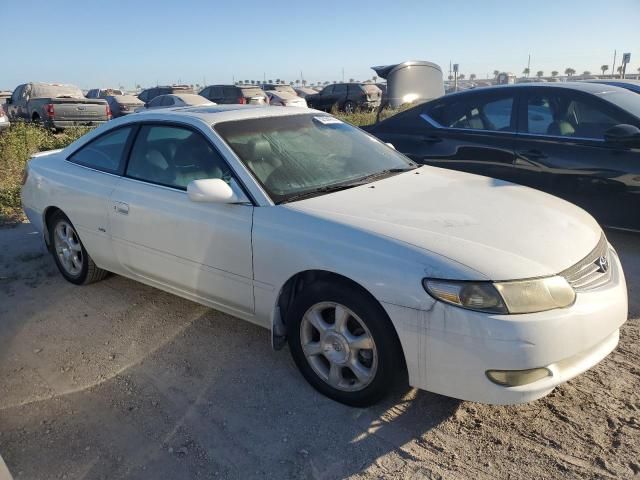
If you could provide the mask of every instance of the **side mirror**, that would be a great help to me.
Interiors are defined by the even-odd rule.
[[[196,202],[221,203],[225,204],[248,203],[249,200],[233,179],[228,185],[223,179],[200,179],[191,181],[187,186],[187,193],[191,201]]]
[[[613,145],[632,147],[640,147],[640,129],[635,126],[627,124],[620,124],[612,127],[605,131],[604,136],[605,141]]]
[[[386,145],[394,150],[396,150],[395,146],[391,143],[389,142],[385,142],[385,146]]]

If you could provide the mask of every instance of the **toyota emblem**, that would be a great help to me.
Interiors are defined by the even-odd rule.
[[[607,272],[609,268],[609,264],[608,260],[605,256],[600,256],[596,261],[595,263],[598,267],[598,271],[603,273]]]

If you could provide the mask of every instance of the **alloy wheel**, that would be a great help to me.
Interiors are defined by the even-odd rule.
[[[364,389],[375,377],[378,364],[378,355],[375,343],[371,334],[365,323],[355,313],[345,306],[334,302],[322,302],[314,305],[305,313],[300,325],[300,340],[305,357],[314,371],[325,383],[339,390],[352,392]]]
[[[54,232],[54,246],[55,252],[58,257],[60,264],[69,275],[73,276],[77,276],[81,273],[84,260],[82,249],[78,235],[70,224],[64,220],[57,223]]]

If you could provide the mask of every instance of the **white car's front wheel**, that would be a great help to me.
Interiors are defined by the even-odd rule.
[[[293,357],[302,374],[312,386],[332,399],[351,406],[365,407],[375,403],[387,394],[398,380],[406,378],[401,347],[393,326],[379,303],[363,290],[345,282],[319,281],[308,286],[295,300],[287,315],[288,340]]]

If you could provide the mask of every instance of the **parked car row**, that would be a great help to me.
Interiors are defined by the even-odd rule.
[[[91,88],[85,96],[77,86],[63,84],[32,82],[20,85],[6,98],[5,108],[8,119],[3,122],[3,127],[11,120],[29,121],[54,129],[83,125],[97,125],[106,121],[143,110],[181,105],[190,106],[211,102],[217,104],[267,105],[297,107],[310,107],[326,111],[337,109],[350,113],[360,110],[372,110],[381,105],[382,90],[374,84],[358,83],[340,83],[328,85],[320,91],[305,87],[295,89],[291,86],[283,84],[237,85],[222,84],[205,86],[198,94],[190,85],[172,85],[151,87],[140,92],[137,97],[125,93],[122,89],[108,88]]]

